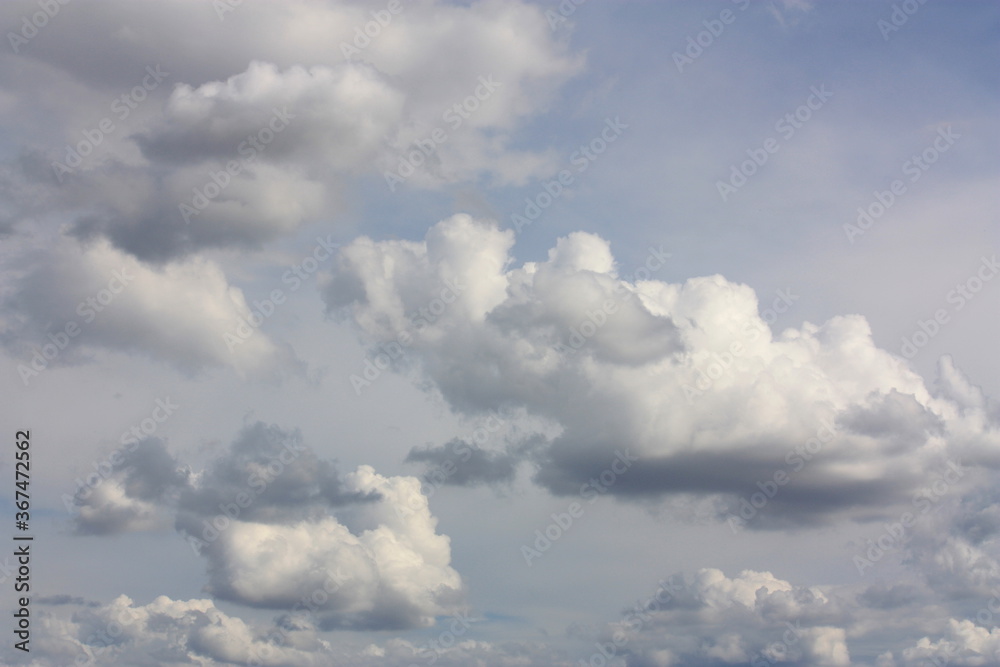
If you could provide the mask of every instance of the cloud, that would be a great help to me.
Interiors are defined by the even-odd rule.
[[[436,532],[437,523],[415,477],[383,477],[367,465],[342,476],[332,462],[319,459],[296,432],[257,423],[246,426],[230,448],[205,470],[196,473],[180,466],[157,438],[141,442],[110,475],[93,488],[80,491],[74,523],[79,534],[107,534],[164,528],[169,514],[194,551],[206,559],[208,576],[207,591],[217,598],[265,609],[304,611],[313,616],[320,627],[365,630],[401,629],[432,626],[436,617],[464,610],[464,587],[460,576],[450,565],[450,539]]]
[[[860,518],[887,517],[927,481],[927,470],[943,469],[950,455],[965,466],[992,465],[1000,438],[994,409],[945,358],[940,382],[933,393],[906,363],[874,345],[868,323],[858,315],[838,316],[819,326],[808,322],[776,335],[762,317],[754,290],[718,276],[692,278],[680,285],[663,282],[652,275],[670,259],[663,249],[651,248],[646,260],[628,272],[619,269],[605,240],[579,231],[559,240],[545,261],[515,265],[510,253],[514,234],[460,214],[432,226],[424,241],[376,241],[363,237],[343,247],[323,290],[328,309],[353,321],[372,348],[411,361],[454,408],[468,416],[507,406],[521,407],[560,426],[562,432],[532,454],[538,482],[557,494],[574,495],[609,467],[621,449],[641,462],[616,478],[609,493],[634,498],[682,494],[717,497],[722,518],[735,516],[754,493],[764,498],[767,508],[736,520],[752,528],[771,528],[827,521],[845,513]],[[787,309],[799,297],[787,287],[774,300]]]
[[[405,97],[373,68],[359,64],[341,64],[335,67],[317,66],[310,68],[295,66],[282,71],[274,63],[251,62],[245,71],[226,80],[207,83],[195,88],[182,83],[174,89],[164,109],[161,121],[147,132],[136,136],[136,140],[148,160],[195,163],[210,159],[222,162],[258,154],[258,147],[246,138],[265,128],[272,130],[273,142],[264,143],[259,155],[262,159],[282,163],[298,157],[318,160],[344,171],[370,163],[385,137],[401,121]]]
[[[516,444],[510,443],[501,451],[485,448],[464,439],[456,438],[438,446],[412,447],[404,462],[427,464],[424,480],[433,485],[475,486],[485,484],[508,484],[514,480],[519,466],[542,441],[536,436]]]
[[[309,632],[278,634],[274,628],[251,626],[241,619],[222,612],[208,599],[174,600],[162,595],[144,606],[123,595],[98,608],[78,611],[69,620],[51,615],[42,615],[31,645],[32,654],[38,656],[33,663],[41,667],[76,664],[126,664],[140,666],[154,666],[192,664],[208,665],[255,664],[273,667],[316,666],[330,664],[332,648]],[[8,658],[14,662],[17,658],[8,647]],[[271,634],[285,641],[279,643],[271,641]]]
[[[718,569],[700,569],[690,582],[676,576],[661,585],[654,595],[624,613],[620,621],[609,625],[600,635],[595,654],[624,657],[628,666],[759,664],[774,664],[845,666],[851,664],[844,625],[851,620],[843,600],[832,597],[815,587],[795,586],[766,572],[746,570],[731,579]]]
[[[241,290],[230,285],[220,266],[209,260],[195,257],[153,269],[103,240],[82,246],[64,237],[52,245],[29,251],[12,262],[11,286],[2,300],[3,326],[0,339],[15,354],[25,360],[21,378],[30,381],[49,365],[79,363],[98,350],[144,354],[190,373],[209,367],[228,367],[243,375],[266,376],[296,371],[301,365],[287,346],[272,341],[260,331],[234,345],[227,342],[224,334],[234,332],[251,311]]]
[[[329,509],[357,503],[374,502],[382,499],[377,491],[361,492],[349,490],[334,463],[320,458],[303,444],[300,433],[257,422],[243,429],[226,454],[217,459],[186,488],[179,500],[179,511],[211,516],[241,493],[253,494],[254,503],[240,509],[240,518],[263,523],[277,523],[315,517]]]
[[[279,237],[290,235],[302,225],[336,209],[325,186],[309,177],[296,167],[261,162],[247,163],[232,161],[236,166],[227,170],[228,159],[218,163],[207,162],[176,167],[161,175],[142,169],[113,163],[102,172],[85,172],[67,177],[61,207],[77,213],[70,234],[84,241],[107,238],[117,247],[147,262],[160,264],[209,249],[229,248],[247,251],[258,250]]]
[[[925,636],[914,645],[903,650],[899,659],[894,659],[891,652],[886,652],[879,667],[912,667],[929,664],[947,664],[965,667],[977,667],[996,664],[1000,658],[1000,629],[982,627],[969,620],[947,619],[948,632],[946,636],[935,640]]]
[[[60,667],[73,664],[122,664],[150,667],[197,664],[206,667],[240,664],[260,665],[264,667],[321,667],[333,664],[354,667],[403,666],[432,659],[435,664],[455,667],[471,664],[487,664],[502,667],[568,667],[574,663],[539,642],[510,641],[497,643],[463,638],[475,620],[464,616],[452,619],[439,636],[446,644],[416,643],[394,637],[381,644],[355,645],[324,640],[308,619],[285,617],[270,623],[252,623],[218,609],[211,599],[175,600],[162,595],[143,605],[122,594],[108,604],[76,612],[68,619],[43,611],[33,625],[31,648],[35,667]],[[7,664],[18,664],[19,658],[10,644],[0,654]]]
[[[39,604],[52,606],[73,605],[96,607],[101,604],[94,601],[89,601],[81,597],[75,596],[71,596],[67,594],[57,594],[59,595],[43,596],[35,598],[34,601]]]
[[[141,12],[127,2],[110,0],[98,3],[83,22],[51,21],[43,39],[21,54],[0,56],[0,69],[30,69],[10,93],[17,99],[34,100],[33,115],[52,115],[66,131],[64,136],[42,131],[23,120],[27,108],[0,109],[12,123],[26,125],[22,155],[0,168],[0,191],[10,196],[0,214],[0,235],[9,233],[37,214],[47,221],[57,213],[72,219],[72,234],[83,239],[103,238],[146,262],[162,263],[219,247],[252,252],[315,221],[337,219],[344,212],[343,193],[361,177],[398,173],[410,152],[426,146],[419,169],[402,177],[416,188],[489,177],[504,185],[554,171],[554,154],[514,148],[513,133],[523,120],[544,110],[553,90],[580,70],[583,61],[552,35],[541,9],[529,4],[479,2],[460,7],[430,2],[407,5],[380,38],[357,54],[343,54],[372,15],[362,3],[298,3],[234,13],[233,21],[220,21],[212,8],[177,2]],[[192,37],[190,50],[159,38],[168,25]],[[15,5],[0,9],[13,26],[22,17]],[[452,49],[460,43],[464,56],[456,61]],[[73,91],[61,97],[46,93],[54,89]],[[138,98],[128,97],[140,82]]]
[[[123,453],[121,462],[109,476],[100,478],[94,485],[79,489],[72,500],[78,509],[74,519],[74,531],[78,534],[102,535],[151,530],[169,525],[165,508],[187,484],[189,471],[181,466],[174,457],[169,454],[163,441],[156,438],[147,438]]]

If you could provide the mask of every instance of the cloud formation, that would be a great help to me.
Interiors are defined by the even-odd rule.
[[[163,528],[165,517],[174,514],[176,527],[195,551],[207,560],[208,582],[205,590],[217,598],[264,609],[307,611],[321,628],[400,629],[431,626],[435,617],[463,610],[464,586],[458,573],[450,565],[450,539],[436,532],[437,523],[415,477],[384,477],[366,465],[345,476],[303,444],[298,433],[258,423],[247,426],[229,449],[207,469],[196,473],[181,467],[158,439],[142,441],[105,480],[77,494],[74,524],[78,533],[106,534]]]
[[[231,285],[218,263],[198,257],[153,268],[104,240],[81,246],[69,239],[61,239],[49,247],[38,247],[12,263],[8,275],[13,279],[2,301],[0,340],[23,361],[18,370],[26,385],[48,367],[87,361],[97,350],[146,354],[191,374],[209,367],[228,367],[240,374],[260,377],[297,372],[301,365],[287,345],[275,342],[259,331],[236,345],[229,345],[224,336],[252,313],[242,290]]]
[[[523,119],[543,109],[554,88],[577,72],[582,62],[551,34],[540,9],[525,3],[477,3],[462,7],[429,2],[409,6],[393,18],[392,30],[358,56],[330,46],[357,40],[353,28],[372,20],[364,5],[351,3],[293,4],[240,13],[241,31],[227,30],[224,21],[204,21],[208,9],[177,2],[147,12],[117,0],[99,1],[89,17],[88,64],[72,55],[80,37],[68,22],[51,22],[44,41],[16,57],[37,74],[12,83],[18,95],[36,98],[43,86],[76,85],[84,103],[51,108],[69,130],[65,137],[28,133],[21,155],[0,171],[0,188],[11,195],[0,224],[3,234],[34,213],[59,213],[72,218],[71,233],[83,239],[102,238],[145,261],[161,263],[212,248],[254,250],[307,224],[342,213],[341,191],[359,177],[405,172],[400,180],[424,188],[488,175],[501,183],[519,183],[553,169],[552,155],[510,148],[510,131]],[[161,34],[167,24],[201,32],[199,46],[189,51],[138,34]],[[449,50],[459,40],[466,55],[457,63]],[[10,55],[0,56],[0,74],[15,66]],[[7,4],[0,13],[16,22],[17,8]],[[124,21],[128,30],[107,35],[108,28]],[[138,76],[122,63],[145,63]],[[104,57],[116,66],[89,68]],[[421,158],[417,165],[409,157],[412,150]]]
[[[532,453],[536,480],[556,494],[571,495],[602,474],[622,448],[642,462],[608,487],[611,494],[632,498],[681,494],[716,498],[718,517],[734,519],[738,527],[770,528],[829,520],[844,513],[869,519],[905,502],[927,481],[928,471],[943,470],[953,459],[972,466],[995,466],[993,452],[1000,441],[995,408],[945,359],[934,391],[903,361],[874,344],[868,324],[860,315],[837,316],[821,325],[807,323],[776,334],[762,317],[754,290],[714,275],[671,285],[652,276],[669,258],[662,248],[652,248],[645,262],[631,271],[620,271],[605,240],[579,231],[559,240],[545,261],[515,265],[510,253],[515,234],[460,214],[431,227],[424,241],[376,241],[363,237],[342,248],[324,290],[328,309],[352,319],[374,352],[418,363],[419,370],[457,411],[472,415],[503,407],[521,407],[562,427],[561,433]],[[788,287],[774,300],[792,304],[798,296]]]

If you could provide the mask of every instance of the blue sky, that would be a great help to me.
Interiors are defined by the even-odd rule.
[[[81,2],[64,5],[15,1],[0,7],[6,43],[0,55],[0,356],[8,430],[32,430],[32,653],[4,644],[3,664],[252,665],[839,665],[1000,664],[997,474],[1000,430],[997,298],[998,5],[991,2],[443,2]],[[416,166],[390,188],[403,159]],[[16,604],[5,580],[4,610]],[[13,491],[0,493],[11,516]]]

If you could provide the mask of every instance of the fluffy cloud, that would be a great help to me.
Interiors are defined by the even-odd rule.
[[[892,660],[891,654],[885,656],[883,664],[888,665],[898,664],[908,667],[930,664],[949,664],[966,667],[979,667],[1000,664],[1000,629],[981,627],[968,620],[948,619],[948,636],[934,641],[927,637],[922,638],[915,646],[905,649],[899,662]]]
[[[416,643],[401,639],[390,639],[381,644],[353,646],[325,641],[310,622],[301,616],[279,618],[273,623],[254,624],[221,611],[208,599],[174,600],[162,595],[144,606],[123,595],[106,604],[79,610],[67,618],[43,611],[33,627],[32,664],[37,667],[59,667],[76,664],[126,664],[141,667],[169,667],[192,664],[207,667],[241,664],[269,667],[320,667],[333,664],[354,667],[377,667],[383,665],[408,665],[427,662],[447,666],[487,664],[499,667],[568,667],[574,663],[537,642],[514,642],[494,643],[463,638],[477,620],[461,615],[445,623],[437,642]],[[10,645],[0,655],[5,664],[19,664],[20,657]]]
[[[144,353],[190,372],[213,366],[231,367],[240,374],[261,376],[294,371],[300,365],[288,347],[274,342],[259,330],[238,344],[226,343],[225,334],[232,333],[251,311],[241,290],[230,285],[219,265],[198,257],[154,269],[102,240],[82,247],[65,237],[49,247],[39,247],[10,263],[11,286],[3,298],[3,327],[0,338],[24,362],[19,366],[23,381],[29,382],[48,366],[80,362],[97,350]]]
[[[209,159],[221,160],[236,159],[256,151],[257,147],[249,142],[238,148],[247,138],[264,128],[272,130],[259,141],[265,141],[273,135],[273,143],[262,144],[261,157],[273,161],[286,161],[304,152],[312,158],[346,171],[369,163],[384,138],[401,120],[405,97],[370,67],[344,64],[336,67],[317,66],[309,69],[299,66],[282,71],[270,63],[252,62],[246,71],[222,81],[206,83],[196,88],[183,84],[177,86],[166,103],[160,123],[145,134],[137,137],[137,141],[147,159],[159,161],[194,162]]]
[[[240,519],[227,520],[222,513],[196,523],[192,517],[180,516],[178,524],[208,560],[209,590],[215,596],[253,606],[276,609],[305,608],[314,613],[323,628],[396,629],[432,625],[436,616],[458,611],[462,596],[462,584],[458,573],[450,567],[450,540],[435,532],[436,524],[415,477],[383,477],[364,465],[344,478],[346,491],[379,499],[347,508],[338,517],[326,516],[279,524],[266,524]]]
[[[716,569],[702,569],[689,582],[676,576],[661,584],[655,594],[624,614],[619,622],[609,625],[596,644],[597,655],[624,657],[630,667],[684,665],[771,664],[775,663],[841,667],[851,664],[844,625],[850,621],[845,602],[815,587],[795,586],[766,572],[744,571],[731,579]]]
[[[309,613],[321,628],[396,629],[433,626],[435,617],[463,610],[464,591],[460,576],[450,565],[450,538],[436,533],[437,519],[432,515],[418,479],[411,477],[385,477],[366,465],[345,476],[303,444],[299,434],[259,423],[247,426],[225,454],[197,474],[181,467],[158,439],[143,440],[97,488],[81,490],[76,500],[79,510],[74,519],[77,532],[95,535],[162,528],[169,513],[194,550],[206,559],[209,580],[206,590],[217,598],[261,608]]]
[[[553,169],[553,156],[510,148],[512,132],[520,120],[543,109],[552,90],[579,70],[580,60],[567,54],[565,44],[554,38],[540,9],[528,4],[482,2],[460,7],[429,2],[406,6],[370,47],[345,57],[337,43],[351,44],[371,15],[360,2],[294,3],[246,12],[225,24],[211,8],[178,2],[140,13],[129,2],[101,1],[83,23],[52,21],[43,40],[18,55],[0,55],[0,72],[28,67],[35,76],[18,77],[18,97],[41,100],[31,112],[58,116],[67,136],[26,130],[22,154],[0,170],[0,190],[11,195],[0,215],[0,233],[6,233],[37,211],[73,217],[73,233],[82,238],[104,237],[143,260],[160,263],[210,248],[256,249],[313,221],[335,217],[342,208],[340,192],[358,175],[393,173],[415,185],[429,186],[492,175],[500,183],[519,183]],[[170,24],[192,36],[197,47],[180,51],[155,39]],[[73,86],[77,104],[65,105],[42,96],[44,89]],[[24,10],[11,3],[0,8],[16,24]],[[156,76],[131,71],[124,62],[148,64]],[[115,61],[113,67],[87,69],[102,58]],[[450,49],[462,43],[464,56],[456,62]],[[10,108],[11,120],[24,117],[25,109]],[[139,95],[123,104],[139,80]],[[104,118],[112,129],[96,130]],[[226,29],[239,21],[240,31]],[[107,34],[112,25],[126,26]]]
[[[314,666],[329,664],[333,653],[330,645],[319,639],[310,631],[284,632],[275,627],[252,627],[241,619],[222,612],[208,599],[174,600],[162,595],[146,605],[139,605],[123,594],[105,606],[75,612],[69,620],[46,613],[41,619],[32,643],[33,664],[42,667],[59,665],[116,664],[156,667],[195,664],[205,666],[240,664],[254,664],[271,667]],[[9,648],[7,658],[17,660]]]
[[[654,247],[645,262],[631,271],[620,271],[605,240],[576,232],[560,240],[545,261],[512,266],[513,233],[460,214],[431,227],[424,242],[356,240],[342,249],[324,291],[329,310],[347,314],[377,351],[419,362],[421,371],[457,410],[472,414],[508,406],[520,406],[561,426],[561,433],[532,454],[539,482],[557,494],[576,494],[590,480],[606,474],[610,492],[625,497],[677,494],[714,495],[720,499],[720,515],[755,529],[826,520],[846,511],[865,518],[891,517],[886,508],[906,501],[954,458],[965,466],[992,465],[999,436],[994,409],[945,358],[935,392],[901,360],[875,346],[867,322],[860,316],[838,316],[819,326],[810,323],[775,334],[761,316],[753,289],[716,276],[689,279],[684,284],[668,284],[651,276],[669,257]],[[642,462],[612,479],[607,470],[622,447]],[[784,289],[779,298],[794,302],[794,292]]]
[[[461,486],[506,483],[513,481],[519,464],[524,456],[512,448],[505,452],[490,451],[459,439],[455,439],[437,447],[427,446],[422,448],[414,447],[406,457],[406,462],[423,462],[429,467],[425,477],[431,484],[438,483]]]
[[[344,507],[352,504],[379,501],[383,499],[376,489],[361,491],[348,487],[333,462],[319,458],[312,450],[304,445],[299,432],[290,432],[273,425],[258,423],[245,427],[224,456],[213,461],[209,468],[195,476],[179,499],[179,511],[196,515],[214,515],[241,493],[253,494],[254,503],[238,509],[240,518],[260,523],[280,523],[324,516],[327,508]]]

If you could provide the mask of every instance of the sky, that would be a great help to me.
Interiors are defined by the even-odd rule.
[[[391,666],[431,665],[693,667],[1000,665],[1000,402],[998,215],[1000,4],[983,1],[506,1],[9,0],[0,13],[0,382],[5,445],[0,503],[12,537],[0,558],[3,665]]]

